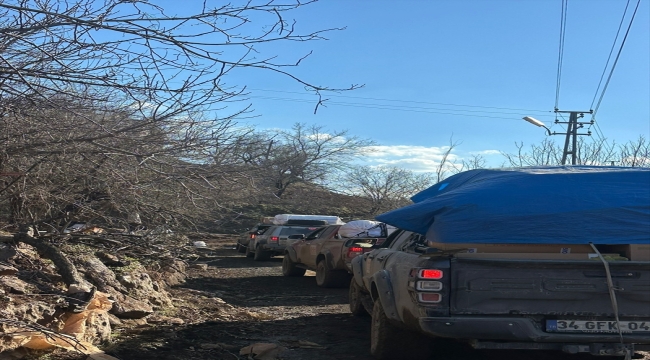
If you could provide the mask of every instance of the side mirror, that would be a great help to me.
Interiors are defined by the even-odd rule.
[[[289,234],[288,239],[298,240],[306,238],[304,234],[292,234],[294,235],[290,235]]]

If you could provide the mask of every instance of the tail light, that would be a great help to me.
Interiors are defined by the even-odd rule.
[[[437,293],[418,293],[418,299],[420,302],[427,303],[440,303],[442,299],[442,298],[441,294]]]
[[[434,280],[442,279],[443,275],[443,271],[442,270],[434,269],[421,269],[418,274],[418,277],[424,279],[436,279]]]
[[[250,234],[250,238],[253,239],[257,236],[253,233],[254,234]]]
[[[273,242],[278,242],[279,238],[278,236],[272,236],[271,238],[270,236],[270,241]]]
[[[412,269],[411,274],[415,279],[414,286],[417,296],[418,301],[422,303],[440,303],[442,300],[442,294],[438,292],[443,291],[443,283],[437,280],[443,279],[444,275],[443,270],[435,269]]]
[[[364,250],[362,247],[350,247],[348,250],[347,254],[347,258],[350,259],[355,257],[361,254],[363,254]]]

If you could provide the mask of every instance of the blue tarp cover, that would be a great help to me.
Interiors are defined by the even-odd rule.
[[[501,169],[483,169],[466,171],[452,176],[413,196],[414,204],[379,215],[377,220],[403,229],[425,234],[429,240],[447,243],[514,243],[539,244],[649,244],[650,240],[650,168],[638,168],[581,166],[556,166]]]

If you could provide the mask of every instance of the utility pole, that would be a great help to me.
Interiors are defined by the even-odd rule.
[[[560,111],[559,109],[555,109],[555,113],[568,113],[570,114],[568,122],[561,122],[556,119],[554,124],[567,124],[567,133],[558,133],[554,132],[553,135],[566,135],[562,161],[562,165],[566,164],[567,157],[570,153],[572,157],[571,165],[576,165],[577,159],[577,136],[591,136],[591,131],[584,133],[578,133],[578,128],[583,128],[585,124],[593,124],[594,120],[587,122],[582,122],[578,121],[579,118],[583,118],[585,113],[593,114],[593,110],[585,111]]]

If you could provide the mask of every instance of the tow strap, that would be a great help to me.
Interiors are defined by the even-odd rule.
[[[632,360],[632,354],[630,350],[625,346],[619,318],[619,312],[615,290],[608,262],[604,258],[600,252],[593,243],[589,244],[596,253],[603,264],[605,269],[610,299],[611,303],[614,313],[621,345],[623,350],[625,351],[625,356],[624,360]]]

